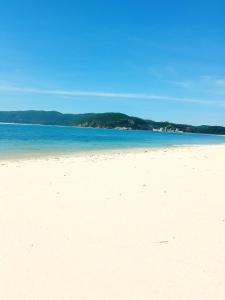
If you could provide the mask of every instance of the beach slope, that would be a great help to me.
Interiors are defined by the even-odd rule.
[[[152,299],[181,300],[225,300],[225,191],[224,187],[225,169],[225,146],[198,146],[192,147],[126,152],[86,154],[78,156],[0,161],[0,299],[8,300],[63,300],[147,300]]]

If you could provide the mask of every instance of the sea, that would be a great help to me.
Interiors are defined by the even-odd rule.
[[[136,148],[159,148],[194,145],[202,145],[225,144],[225,136],[202,134],[163,132],[139,131],[89,128],[81,128],[58,126],[35,125],[15,124],[2,124],[0,126],[0,159],[24,157],[33,157],[45,155],[65,155],[73,153],[88,152],[93,152],[101,150],[133,149]]]

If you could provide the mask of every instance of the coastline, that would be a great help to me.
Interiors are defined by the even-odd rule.
[[[171,150],[179,149],[190,149],[195,148],[193,149],[205,148],[220,147],[225,148],[225,144],[221,143],[219,144],[193,144],[173,145],[149,147],[133,147],[109,149],[95,149],[91,150],[89,149],[85,150],[69,151],[65,153],[61,152],[51,152],[47,151],[47,152],[31,153],[27,152],[22,154],[14,154],[3,156],[0,155],[0,162],[6,162],[29,161],[59,159],[64,159],[85,158],[95,156],[106,156],[126,154],[148,153],[163,152]]]
[[[126,131],[142,132],[163,133],[169,133],[180,134],[193,135],[191,134],[197,135],[216,136],[218,136],[225,137],[225,134],[212,133],[208,133],[190,132],[184,131],[168,130],[168,131],[152,129],[153,130],[147,129],[128,129],[117,127],[114,128],[104,127],[78,126],[54,124],[49,124],[29,123],[19,123],[11,122],[13,123],[4,122],[0,122],[0,125],[13,125],[32,126],[51,127],[69,128],[86,129],[100,129],[107,130]],[[208,125],[211,126],[213,125]]]
[[[224,237],[225,225],[224,185],[225,169],[225,145],[174,147],[160,149],[123,152],[109,153],[96,153],[78,156],[58,157],[2,161],[0,165],[0,219],[2,223],[0,227],[1,244],[0,251],[0,298],[9,300],[34,298],[44,300],[78,299],[91,300],[105,299],[110,300],[158,299],[191,300],[199,299],[210,300],[224,300],[224,295],[225,241]]]
[[[142,150],[151,151],[156,149],[163,149],[173,147],[185,147],[191,145],[219,145],[225,143],[225,136],[212,135],[208,134],[183,133],[171,132],[156,132],[140,130],[127,131],[91,128],[71,128],[70,126],[59,128],[54,125],[27,125],[22,128],[15,123],[12,127],[2,127],[0,143],[0,161],[7,160],[35,158],[58,156],[60,157],[88,155],[94,153],[127,152],[144,151]]]

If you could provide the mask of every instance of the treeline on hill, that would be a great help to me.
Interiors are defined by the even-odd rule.
[[[97,113],[75,114],[63,114],[59,112],[55,111],[31,111],[4,111],[0,112],[0,122],[5,123],[21,123],[30,124],[53,125],[73,126],[82,127],[107,128],[111,129],[146,130],[171,131],[178,131],[194,133],[220,134],[225,135],[225,127],[219,126],[209,126],[205,125],[199,126],[195,126],[183,124],[178,124],[167,122],[158,122],[150,120],[145,120],[140,118],[128,116],[128,115],[120,113]]]

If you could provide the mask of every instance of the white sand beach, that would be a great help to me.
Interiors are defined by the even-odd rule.
[[[225,149],[225,145],[215,145],[165,149],[157,150],[89,154],[78,156],[0,161],[0,300],[167,300],[225,300]]]

